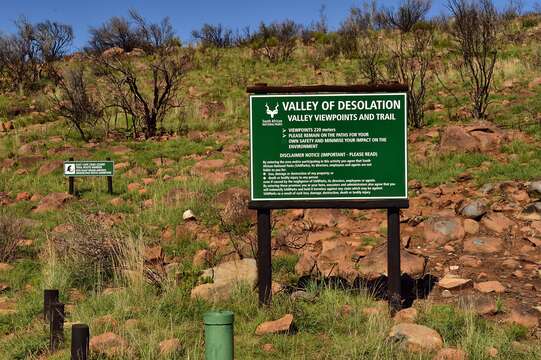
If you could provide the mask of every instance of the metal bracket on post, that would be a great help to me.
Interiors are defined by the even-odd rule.
[[[388,299],[391,312],[393,314],[401,309],[401,282],[400,233],[399,208],[388,208],[387,211],[388,234],[387,249],[387,261],[388,283]]]
[[[257,263],[258,275],[259,297],[259,301],[260,305],[270,305],[271,301],[272,293],[271,289],[272,279],[271,238],[271,209],[257,209],[257,228],[258,246]]]

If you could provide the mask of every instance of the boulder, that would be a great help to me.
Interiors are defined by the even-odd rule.
[[[470,219],[465,219],[463,225],[464,223],[464,229],[466,234],[471,235],[476,235],[479,231],[479,224],[477,221]]]
[[[536,181],[532,182],[528,185],[527,191],[529,196],[534,199],[538,199],[541,200],[541,179],[540,181]]]
[[[510,322],[521,325],[529,329],[536,328],[539,323],[538,315],[535,310],[522,305],[520,305],[513,308],[508,319]]]
[[[521,218],[525,220],[535,220],[533,221],[541,220],[541,201],[540,201],[529,204],[530,205],[525,206],[520,215]]]
[[[112,332],[107,332],[100,335],[94,336],[90,339],[89,345],[90,351],[95,353],[102,354],[108,356],[118,356],[124,352],[128,344],[124,338]]]
[[[504,293],[505,291],[505,287],[498,281],[485,281],[487,282],[483,282],[475,283],[474,286],[475,289],[482,293],[492,293],[490,292],[499,293]]]
[[[357,262],[357,268],[362,278],[369,280],[373,280],[378,278],[381,276],[387,276],[387,246],[385,245],[375,249],[368,255]],[[424,276],[426,259],[421,256],[413,254],[406,250],[402,249],[401,254],[401,272],[414,277]]]
[[[340,277],[347,280],[351,283],[358,277],[359,273],[355,268],[352,260],[352,256],[354,253],[354,248],[342,242],[338,243],[337,241],[329,241],[333,246],[328,246],[322,251],[317,260],[317,267],[320,273],[324,277],[329,277],[333,276]]]
[[[278,320],[265,322],[257,326],[255,334],[259,336],[270,334],[289,333],[292,329],[293,321],[294,319],[292,314],[287,314]]]
[[[464,350],[453,348],[444,348],[439,350],[437,354],[434,356],[433,360],[466,360],[468,359],[467,354]]]
[[[485,202],[481,200],[472,200],[470,201],[465,201],[459,206],[458,211],[459,214],[468,219],[480,219],[487,211],[487,207]]]
[[[444,130],[441,136],[440,149],[444,152],[460,152],[479,151],[479,143],[477,139],[469,134],[463,127],[457,126],[447,126]]]
[[[41,199],[40,203],[32,211],[36,213],[40,213],[57,210],[62,209],[63,205],[74,197],[66,193],[51,193]]]
[[[216,301],[226,299],[230,297],[232,288],[241,283],[245,283],[252,287],[256,286],[257,280],[257,267],[255,259],[246,258],[241,260],[236,260],[223,263],[215,267],[205,270],[202,275],[202,278],[212,280],[212,283],[208,283],[197,286],[191,291],[191,298],[202,298],[211,301]]]
[[[501,238],[497,237],[490,237],[478,236],[469,238],[464,241],[464,252],[472,254],[491,254],[495,253],[500,252],[504,249],[504,242]]]
[[[428,327],[422,325],[407,323],[401,323],[392,327],[388,337],[392,340],[400,342],[407,350],[412,352],[433,351],[440,349],[443,345],[443,341],[438,332]]]
[[[449,289],[447,290],[463,288],[471,284],[471,279],[464,279],[450,274],[446,274],[445,276],[438,281],[438,286],[444,289]]]
[[[393,319],[394,323],[414,323],[418,317],[418,313],[417,309],[411,307],[409,308],[403,309],[399,311],[394,315]]]
[[[45,176],[50,174],[57,170],[62,169],[63,165],[63,161],[61,160],[51,160],[53,161],[48,161],[45,163],[38,169],[37,174],[39,176]]]
[[[202,173],[206,173],[213,170],[223,169],[226,165],[226,161],[222,159],[210,159],[206,160],[201,160],[196,163],[191,169],[191,173],[194,175],[201,175]]]
[[[310,224],[313,228],[334,227],[337,223],[337,219],[340,215],[340,211],[337,209],[309,209],[304,212],[304,220]]]
[[[481,219],[481,224],[488,230],[500,234],[506,231],[514,225],[514,222],[512,221],[504,215],[500,213],[490,213]]]
[[[159,352],[161,356],[170,357],[171,357],[178,353],[181,349],[181,344],[179,340],[175,338],[170,339],[164,340],[159,343]]]
[[[466,234],[460,218],[454,217],[433,217],[424,222],[424,227],[423,234],[426,241],[432,243],[439,245],[443,245],[451,241],[462,240]]]

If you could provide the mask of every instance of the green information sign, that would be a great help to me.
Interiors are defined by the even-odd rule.
[[[85,176],[114,176],[114,161],[65,161],[64,164],[64,176],[74,177]]]
[[[407,199],[407,107],[406,93],[364,94],[250,95],[251,183],[251,199],[255,201],[262,200],[336,200]]]

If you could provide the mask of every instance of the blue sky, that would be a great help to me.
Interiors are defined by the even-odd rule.
[[[152,21],[157,21],[166,16],[170,17],[177,33],[183,41],[191,41],[191,30],[200,28],[203,23],[222,24],[234,29],[249,26],[254,29],[260,21],[269,22],[289,18],[301,23],[307,24],[318,19],[320,6],[325,5],[329,25],[334,28],[343,20],[351,6],[358,5],[363,1],[343,0],[274,0],[270,1],[256,0],[89,0],[0,0],[0,31],[9,32],[13,30],[13,21],[21,15],[25,15],[33,22],[49,19],[71,24],[76,32],[75,49],[84,46],[88,38],[88,29],[92,26],[97,26],[112,16],[127,14],[128,9],[133,8]],[[431,14],[440,14],[444,9],[444,1],[434,0]],[[534,0],[524,0],[526,9],[534,3]],[[397,0],[379,2],[391,5],[398,3]],[[494,0],[500,7],[507,2],[504,0]]]

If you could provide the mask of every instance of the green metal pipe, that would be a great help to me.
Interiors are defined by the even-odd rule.
[[[205,327],[205,360],[233,360],[234,358],[233,331],[234,313],[230,311],[221,311],[217,312],[206,312],[203,316]]]

